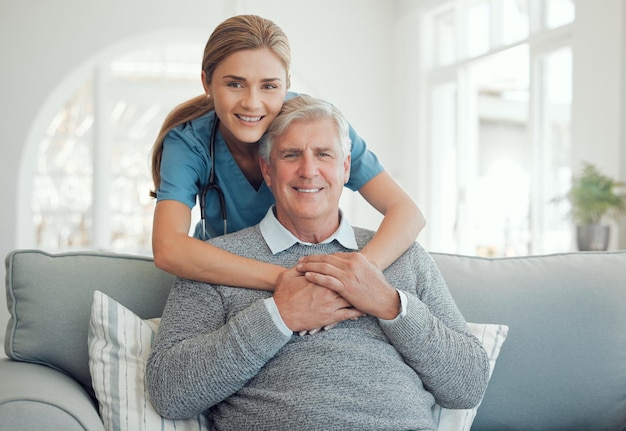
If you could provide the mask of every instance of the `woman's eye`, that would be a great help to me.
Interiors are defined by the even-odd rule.
[[[265,84],[263,88],[267,90],[272,90],[277,88],[277,85],[273,84]]]
[[[227,85],[230,87],[237,88],[241,88],[243,87],[241,83],[237,82],[232,82]]]

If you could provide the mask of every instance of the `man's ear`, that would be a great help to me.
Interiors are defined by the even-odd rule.
[[[266,184],[270,189],[271,187],[271,179],[269,174],[270,170],[270,165],[263,157],[259,157],[259,162],[262,174]]]
[[[344,161],[344,184],[346,184],[349,180],[350,174],[351,160],[351,156],[352,155],[348,154]]]

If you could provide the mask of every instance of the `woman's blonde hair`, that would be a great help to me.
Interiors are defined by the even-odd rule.
[[[207,80],[206,84],[210,84],[214,71],[219,64],[232,54],[242,50],[268,48],[274,52],[283,64],[287,73],[287,88],[289,88],[289,74],[291,59],[290,47],[287,36],[280,27],[270,20],[254,15],[240,15],[229,18],[216,27],[206,44],[203,56],[202,67]],[[213,100],[203,94],[180,104],[169,113],[164,122],[152,148],[152,175],[155,189],[150,193],[154,198],[161,182],[160,170],[163,147],[163,141],[167,133],[177,126],[204,115],[214,109]]]

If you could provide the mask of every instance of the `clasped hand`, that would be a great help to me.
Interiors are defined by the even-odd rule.
[[[367,314],[384,319],[393,319],[398,315],[400,308],[400,301],[398,293],[386,280],[379,268],[359,253],[338,253],[330,255],[315,255],[302,258],[297,265],[281,274],[274,292],[274,299],[283,321],[294,332],[309,331],[316,332],[319,328],[328,327],[344,320],[355,319]]]

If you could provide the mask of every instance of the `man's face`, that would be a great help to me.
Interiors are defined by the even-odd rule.
[[[323,241],[337,229],[339,220],[338,205],[343,188],[349,177],[350,167],[350,156],[344,157],[341,148],[335,123],[329,118],[311,121],[297,121],[291,124],[284,134],[275,140],[270,156],[270,164],[261,159],[261,165],[266,184],[271,187],[276,200],[277,219],[299,239],[311,242]]]

